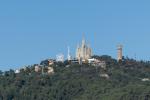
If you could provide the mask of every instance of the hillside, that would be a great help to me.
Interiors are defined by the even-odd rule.
[[[58,63],[53,65],[53,66],[55,73],[51,75],[38,73],[34,72],[34,67],[30,65],[26,71],[22,70],[19,74],[15,74],[13,70],[8,71],[4,72],[0,72],[0,100],[150,100],[150,80],[144,81],[141,80],[145,78],[150,78],[150,62],[140,61],[135,61],[134,59],[124,58],[122,62],[118,62],[114,59],[109,56],[94,56],[94,58],[95,58],[106,61],[106,69],[103,69],[99,67],[97,68],[93,66],[86,64],[81,65],[77,64],[72,64],[68,67],[66,67],[67,63]],[[99,75],[103,73],[109,75],[109,78],[104,78]]]

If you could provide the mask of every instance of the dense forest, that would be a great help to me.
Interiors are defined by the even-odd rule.
[[[106,61],[106,69],[99,68],[86,64],[81,65],[77,64],[71,64],[67,67],[68,63],[67,62],[63,63],[57,63],[53,65],[53,66],[55,73],[51,75],[47,74],[43,74],[34,72],[34,65],[32,66],[28,66],[26,70],[21,70],[21,72],[17,74],[13,70],[7,71],[4,72],[0,71],[0,100],[150,100],[150,80],[144,81],[141,80],[145,78],[150,78],[150,62],[146,61],[137,61],[133,59],[125,58],[123,58],[123,61],[118,62],[114,59],[109,56],[103,55],[105,56],[92,56],[100,60],[102,60]],[[109,75],[109,78],[100,77],[101,72],[102,73]]]

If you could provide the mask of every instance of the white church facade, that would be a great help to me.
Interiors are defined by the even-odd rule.
[[[77,46],[76,53],[76,59],[80,60],[78,61],[84,61],[82,62],[87,61],[88,61],[89,57],[90,59],[92,55],[92,48],[91,50],[90,45],[87,44],[84,38],[82,40],[82,44]]]

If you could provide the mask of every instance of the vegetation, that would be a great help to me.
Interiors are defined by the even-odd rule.
[[[55,73],[51,75],[38,73],[34,72],[34,66],[30,66],[25,70],[21,70],[21,72],[17,74],[15,74],[13,70],[8,71],[4,72],[0,71],[0,100],[150,100],[150,81],[144,81],[146,82],[141,81],[141,79],[146,78],[150,78],[150,62],[142,61],[135,61],[134,59],[124,58],[123,61],[118,62],[114,59],[113,59],[109,56],[92,56],[94,57],[101,60],[105,60],[107,65],[107,69],[106,70],[85,64],[81,65],[75,64],[71,64],[70,67],[66,67],[67,63],[63,64],[59,63],[53,65],[53,67],[55,71]],[[105,73],[109,75],[110,78],[108,79],[100,77],[100,73]]]

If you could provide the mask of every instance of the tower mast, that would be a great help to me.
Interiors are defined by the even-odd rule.
[[[122,53],[123,49],[123,46],[122,45],[118,45],[117,52],[118,50],[118,58],[117,59],[118,61],[122,61],[122,59],[123,53],[122,55],[123,51]]]
[[[68,45],[68,55],[67,55],[68,57],[68,61],[72,60],[71,59],[70,51],[70,47]]]

